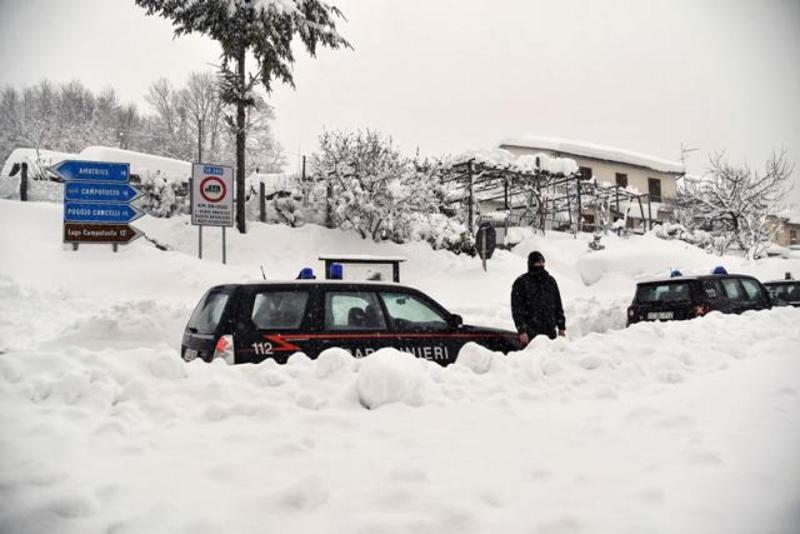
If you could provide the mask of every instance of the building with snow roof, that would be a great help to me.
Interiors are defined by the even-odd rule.
[[[777,215],[770,215],[767,219],[770,224],[774,226],[775,234],[773,241],[777,244],[786,247],[800,245],[800,210],[788,210],[781,214]]]
[[[547,137],[527,136],[504,138],[497,146],[510,152],[518,157],[527,156],[542,152],[554,157],[573,159],[577,164],[582,177],[587,180],[594,178],[598,184],[618,185],[649,195],[654,219],[668,222],[672,217],[673,211],[672,206],[677,195],[677,180],[686,173],[682,163],[623,149],[585,142]],[[639,217],[635,209],[628,216],[633,219]]]

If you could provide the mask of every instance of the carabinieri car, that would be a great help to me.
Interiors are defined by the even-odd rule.
[[[296,351],[315,359],[323,350],[332,347],[343,347],[356,357],[363,357],[383,347],[391,347],[446,365],[455,361],[461,347],[471,340],[491,350],[506,352],[521,349],[516,332],[464,325],[461,316],[452,314],[428,296],[413,288],[393,283],[320,280],[295,280],[284,282],[265,282],[214,286],[203,296],[190,318],[183,336],[181,355],[187,362],[199,357],[208,362],[221,357],[228,363],[257,363],[269,358],[283,364]]]
[[[767,309],[772,307],[772,301],[767,291],[759,281],[751,276],[725,273],[696,276],[683,276],[678,274],[668,278],[638,283],[634,299],[627,312],[627,325],[643,321],[683,320],[700,317],[712,311],[719,311],[723,313],[741,313],[745,311]]]

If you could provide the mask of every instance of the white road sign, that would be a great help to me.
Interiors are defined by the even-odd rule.
[[[234,223],[234,208],[233,171],[232,167],[208,164],[194,163],[193,167],[192,198],[192,225],[232,227]]]

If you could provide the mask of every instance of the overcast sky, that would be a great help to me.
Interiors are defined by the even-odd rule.
[[[702,172],[709,152],[724,150],[732,159],[760,165],[773,149],[784,147],[800,165],[800,0],[553,1],[549,0],[335,0],[349,19],[340,26],[355,51],[321,51],[315,59],[299,52],[295,70],[296,90],[278,86],[268,100],[277,108],[276,134],[294,165],[298,154],[312,152],[322,128],[375,128],[391,136],[405,151],[433,155],[494,146],[504,137],[526,134],[563,137],[601,143],[678,160],[681,143],[701,149],[688,157],[689,171]],[[114,86],[124,102],[135,102],[146,108],[142,97],[151,81],[162,76],[181,84],[191,70],[207,69],[218,61],[218,46],[204,36],[173,37],[169,22],[148,16],[130,0],[0,0],[0,85],[33,84],[45,77],[59,82],[77,78],[93,89]],[[800,185],[792,195],[800,200]]]

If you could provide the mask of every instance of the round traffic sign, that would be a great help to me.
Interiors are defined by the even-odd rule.
[[[227,191],[226,185],[220,177],[208,176],[202,180],[200,184],[200,194],[207,202],[216,203],[221,201],[226,197]]]

